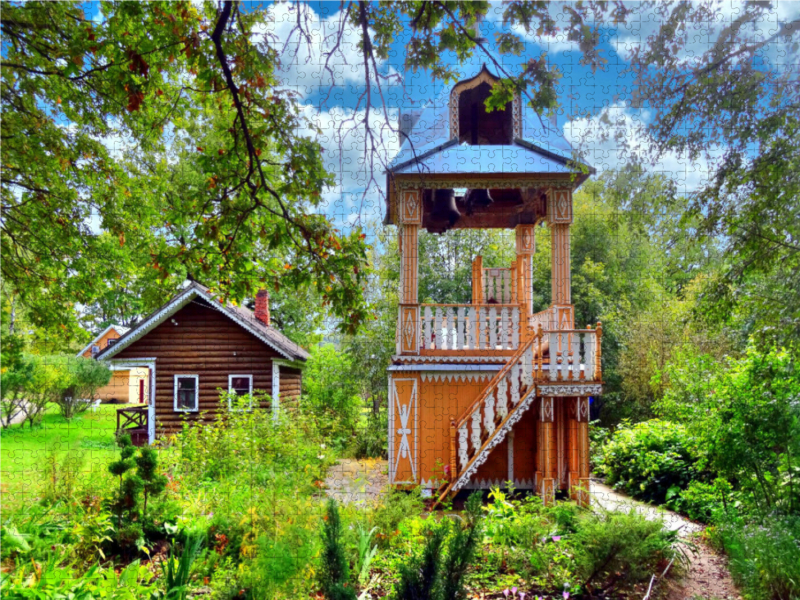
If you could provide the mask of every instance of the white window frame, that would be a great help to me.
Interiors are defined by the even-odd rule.
[[[181,412],[188,413],[199,412],[199,375],[195,374],[175,374],[174,377],[173,389],[174,405],[173,407],[175,412]],[[195,409],[178,408],[178,378],[193,378],[195,381]]]
[[[229,382],[228,387],[229,394],[228,401],[228,409],[231,411],[242,412],[246,410],[252,410],[253,377],[253,374],[229,374],[228,378]],[[249,389],[248,394],[250,394],[250,404],[248,409],[234,409],[232,406],[230,393],[234,391],[232,387],[233,378],[247,378],[249,381]]]

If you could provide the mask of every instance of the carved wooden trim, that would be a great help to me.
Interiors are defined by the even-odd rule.
[[[560,188],[552,188],[547,190],[547,219],[549,224],[571,224],[573,220],[573,210],[572,193],[570,189]]]
[[[535,251],[535,225],[518,225],[515,229],[516,245],[516,255],[532,255]]]
[[[573,384],[565,383],[563,384],[544,384],[537,387],[539,395],[545,397],[559,397],[582,396],[589,396],[600,395],[602,392],[602,385],[598,384]]]
[[[575,419],[579,422],[589,422],[589,397],[577,397],[574,404],[575,410]]]
[[[402,354],[418,354],[419,350],[419,332],[420,314],[418,305],[401,305],[399,319],[399,352]]]
[[[414,484],[417,480],[418,438],[418,386],[416,378],[391,378],[390,383],[390,393],[389,438],[391,443],[390,452],[390,484]],[[403,460],[408,461],[412,478],[401,481],[397,479],[397,474]],[[400,382],[411,383],[410,393],[405,397],[397,391]],[[399,435],[399,444],[395,445],[394,440]]]
[[[475,77],[458,83],[452,88],[449,101],[449,129],[450,139],[460,139],[459,118],[459,102],[461,93],[474,88],[484,83],[493,85],[500,79],[492,74],[484,67]],[[519,94],[515,94],[512,103],[512,112],[513,134],[513,138],[522,138],[522,101]]]
[[[554,406],[554,401],[553,397],[542,397],[541,400],[540,417],[542,422],[547,423],[547,422],[551,423],[554,422],[554,416],[555,411]],[[539,396],[544,395],[540,393]]]
[[[563,178],[546,178],[534,176],[494,174],[466,174],[458,177],[444,176],[438,174],[415,174],[406,178],[401,178],[397,174],[394,179],[395,187],[399,191],[411,189],[462,188],[464,187],[477,188],[508,189],[538,187],[543,188],[578,184],[579,180],[571,181],[571,176],[567,175]]]
[[[422,225],[422,210],[421,193],[419,190],[409,189],[401,191],[400,198],[400,223],[408,225]]]
[[[464,487],[471,478],[477,471],[480,466],[486,462],[492,450],[504,440],[513,427],[522,417],[533,402],[536,396],[536,389],[533,385],[531,390],[494,433],[483,445],[479,452],[476,453],[465,470],[461,472],[457,480],[452,486],[451,491],[455,492]]]

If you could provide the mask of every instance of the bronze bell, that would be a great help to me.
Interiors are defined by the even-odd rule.
[[[466,204],[468,214],[472,214],[476,208],[484,208],[493,203],[492,197],[487,189],[469,189],[465,197],[465,206]]]
[[[452,227],[461,215],[456,206],[455,193],[453,189],[436,189],[434,195],[433,204],[430,216],[430,222],[429,231],[441,233]]]

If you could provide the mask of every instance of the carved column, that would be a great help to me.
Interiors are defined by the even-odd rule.
[[[400,224],[399,241],[401,257],[400,288],[400,300],[397,345],[397,354],[418,354],[420,337],[420,310],[418,302],[418,234],[421,223],[422,204],[420,190],[404,190],[399,193],[400,203],[399,207]]]
[[[520,322],[520,330],[524,333],[523,342],[528,340],[528,319],[532,312],[532,271],[531,258],[535,250],[535,225],[517,225],[515,229],[516,239],[516,265],[517,279],[515,283],[517,291],[517,300],[522,306]]]
[[[570,228],[573,218],[571,189],[549,189],[547,195],[547,218],[551,233],[551,300],[554,313],[552,326],[557,329],[573,329],[573,312],[571,300]]]
[[[540,483],[540,492],[543,502],[547,507],[555,502],[555,480],[557,459],[555,449],[554,427],[555,409],[555,402],[553,397],[544,397],[540,399],[541,404],[539,416],[538,455],[538,469],[541,473],[541,477],[537,477]]]
[[[588,507],[590,502],[589,490],[590,480],[589,441],[588,431],[589,413],[589,397],[578,397],[569,399],[569,487],[570,497],[584,507]]]

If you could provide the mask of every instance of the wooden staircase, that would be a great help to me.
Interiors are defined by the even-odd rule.
[[[500,444],[533,403],[537,395],[537,384],[558,383],[580,383],[591,382],[599,372],[599,329],[544,331],[542,324],[538,322],[538,330],[524,343],[480,393],[476,399],[458,418],[450,423],[450,479],[437,490],[437,499],[432,508],[439,504],[448,494],[452,494],[463,488],[477,472],[495,447]]]

